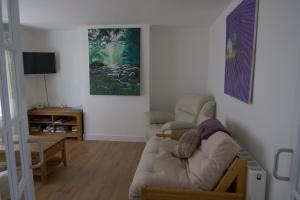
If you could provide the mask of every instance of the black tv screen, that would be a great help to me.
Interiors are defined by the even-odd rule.
[[[55,60],[55,53],[35,52],[23,52],[24,74],[41,74],[56,73]]]

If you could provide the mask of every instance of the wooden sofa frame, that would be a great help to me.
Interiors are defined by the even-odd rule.
[[[246,187],[247,165],[247,161],[236,157],[231,164],[225,173],[216,186],[212,191],[202,191],[193,189],[177,189],[163,188],[143,187],[141,193],[141,199],[144,200],[245,200],[246,192]],[[157,134],[158,137],[168,137],[176,140],[180,138],[178,134],[166,136],[166,134]]]

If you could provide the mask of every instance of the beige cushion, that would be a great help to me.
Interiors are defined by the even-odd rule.
[[[194,123],[182,121],[171,121],[166,123],[161,127],[161,131],[163,132],[171,130],[174,132],[176,132],[176,130],[180,131],[184,130],[188,130],[196,127],[196,124]]]
[[[147,143],[144,150],[133,180],[129,192],[129,200],[140,200],[141,190],[142,187],[147,186],[169,188],[192,188],[191,183],[188,177],[186,168],[187,164],[186,160],[182,160],[174,157],[171,153],[178,141],[167,139],[161,139],[156,137],[152,137]]]
[[[3,200],[9,200],[11,199],[10,195],[9,182],[8,175],[8,171],[4,171],[0,172],[0,194],[1,198],[0,199]],[[17,174],[18,180],[19,180],[22,174],[20,167],[17,167]]]
[[[145,115],[146,115],[148,124],[162,124],[167,122],[175,120],[174,119],[174,113],[170,112],[146,112]]]
[[[10,196],[9,184],[8,175],[7,171],[2,171],[4,172],[0,172],[0,191],[1,199],[5,199],[6,200],[11,199]]]
[[[225,171],[229,166],[232,161],[237,154],[240,148],[238,144],[228,135],[222,132],[217,132],[211,136],[206,140],[201,140],[201,145],[188,160],[188,175],[194,187],[202,190],[209,191],[216,185],[222,176]]]
[[[197,129],[192,129],[188,131],[187,131],[183,134],[175,147],[173,154],[175,157],[183,159],[183,158],[187,158],[191,157],[191,156],[196,149],[201,139],[201,135]]]

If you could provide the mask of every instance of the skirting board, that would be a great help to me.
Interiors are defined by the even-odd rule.
[[[85,140],[89,140],[106,141],[115,141],[132,142],[147,142],[146,137],[142,136],[129,136],[131,135],[127,136],[113,135],[109,135],[91,134],[84,134],[84,136]]]

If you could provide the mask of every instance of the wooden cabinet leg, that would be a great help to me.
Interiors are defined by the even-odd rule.
[[[79,141],[83,141],[83,136],[81,131],[79,134],[78,132],[77,139]]]

